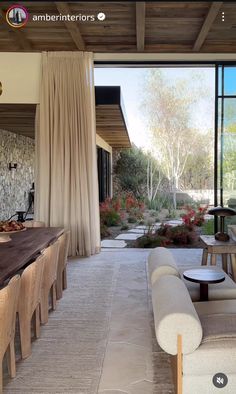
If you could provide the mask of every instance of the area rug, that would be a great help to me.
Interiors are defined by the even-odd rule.
[[[49,314],[49,323],[42,327],[40,338],[32,343],[32,355],[26,360],[17,362],[17,375],[16,379],[10,379],[4,374],[4,393],[40,394],[106,394],[112,392],[135,394],[169,394],[174,392],[171,378],[169,356],[158,347],[155,336],[152,310],[147,283],[146,262],[149,251],[139,249],[108,250],[90,258],[71,260],[68,265],[68,289],[64,291],[63,298],[58,302],[56,311]],[[178,264],[186,266],[191,263],[199,261],[200,257],[198,251],[174,251]]]
[[[113,292],[116,269],[115,264],[109,264],[86,262],[70,262],[68,272],[68,288],[64,293],[63,298],[59,301],[55,312],[50,313],[48,324],[42,327],[40,338],[32,344],[32,355],[26,360],[17,362],[17,375],[15,379],[8,379],[5,373],[4,380],[4,393],[23,393],[39,393],[50,394],[54,393],[93,394],[97,392],[106,347]]]

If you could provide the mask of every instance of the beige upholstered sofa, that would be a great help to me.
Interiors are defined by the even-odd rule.
[[[157,340],[162,349],[176,358],[177,374],[177,385],[179,394],[187,394],[236,393],[236,284],[227,274],[225,281],[219,284],[209,285],[209,302],[192,302],[199,300],[199,284],[194,283],[183,280],[182,274],[184,269],[179,269],[170,250],[163,248],[156,248],[149,254],[148,261],[149,278],[152,289],[152,295],[156,334]],[[224,373],[228,379],[227,385],[220,389],[214,386],[213,379],[219,372]],[[210,268],[222,271],[218,266]]]
[[[181,268],[178,268],[174,258],[170,250],[162,247],[160,247],[152,250],[149,255],[148,260],[148,268],[150,283],[153,285],[157,279],[164,275],[172,275],[182,279],[184,282],[190,294],[191,299],[195,302],[199,300],[200,297],[199,284],[197,283],[190,282],[184,279],[182,275],[185,269]],[[225,273],[225,279],[222,283],[214,284],[208,286],[209,290],[209,300],[215,300],[236,299],[236,283]],[[221,272],[223,270],[219,267],[215,266],[211,266],[211,268]],[[206,269],[210,267],[205,266],[198,266],[197,268]]]
[[[232,300],[210,301],[193,303],[185,284],[177,275],[168,274],[161,276],[152,283],[152,297],[156,337],[160,346],[164,351],[173,356],[172,359],[176,360],[176,385],[178,394],[232,394],[236,393],[236,301]],[[221,388],[216,387],[213,382],[218,378],[222,380],[216,380]],[[227,378],[223,376],[223,380],[219,373],[224,374]]]

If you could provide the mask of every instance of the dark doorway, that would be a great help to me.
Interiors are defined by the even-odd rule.
[[[99,193],[99,202],[103,202],[108,197],[110,197],[111,193],[111,168],[110,157],[110,153],[100,147],[97,147],[97,161],[98,171]]]

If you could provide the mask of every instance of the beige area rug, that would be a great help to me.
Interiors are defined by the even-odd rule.
[[[17,362],[17,377],[13,379],[4,379],[4,393],[19,393],[23,394],[30,393],[58,393],[89,394],[96,393],[100,377],[107,339],[114,284],[116,273],[116,267],[112,263],[104,264],[99,262],[94,264],[89,262],[85,263],[70,262],[68,272],[68,290],[64,291],[64,296],[58,303],[57,310],[50,315],[48,324],[42,327],[40,339],[34,342],[32,348],[32,355],[26,360]]]
[[[73,260],[68,265],[68,288],[64,293],[63,298],[59,301],[55,312],[50,313],[48,324],[42,327],[40,339],[32,343],[32,355],[26,360],[17,362],[17,377],[13,380],[4,375],[4,393],[12,394],[17,393],[72,394],[108,394],[112,393],[127,394],[162,394],[173,393],[169,361],[168,357],[157,345],[153,325],[153,320],[146,278],[146,258],[148,254],[148,250],[123,249],[118,251],[105,251],[91,258]],[[193,263],[190,251],[183,254],[178,250],[178,262],[182,264]],[[187,255],[186,262],[182,259]]]

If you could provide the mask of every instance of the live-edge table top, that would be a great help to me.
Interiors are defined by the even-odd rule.
[[[9,234],[11,238],[11,241],[2,243],[0,243],[0,285],[2,285],[4,281],[13,275],[19,270],[35,259],[40,253],[44,249],[48,246],[60,236],[64,232],[64,228],[52,227],[42,227],[40,228],[29,228],[25,231]]]

